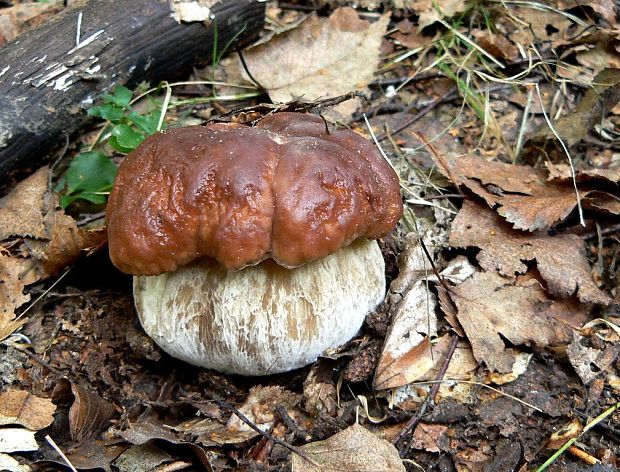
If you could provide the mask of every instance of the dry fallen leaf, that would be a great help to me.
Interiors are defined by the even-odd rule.
[[[459,341],[451,357],[446,371],[434,400],[437,404],[447,397],[456,402],[465,403],[470,402],[473,386],[470,382],[476,379],[475,375],[479,365],[473,355],[471,345],[466,341]],[[426,399],[437,378],[438,372],[447,356],[452,339],[452,335],[446,333],[432,344],[432,350],[434,362],[434,366],[416,381],[392,390],[393,394],[391,398],[393,405],[404,411],[416,411],[421,403]],[[462,379],[467,382],[457,382]]]
[[[49,169],[42,167],[39,171],[17,184],[11,192],[0,200],[0,241],[7,239],[12,236],[19,236],[37,238],[47,238],[47,232],[44,220],[46,212],[48,187],[49,183]]]
[[[142,445],[133,446],[124,451],[113,463],[121,472],[128,472],[141,471],[148,472],[160,470],[166,464],[174,461],[174,457],[156,446],[152,443],[140,444]],[[187,466],[192,465],[187,463]]]
[[[66,455],[70,462],[76,469],[81,470],[103,469],[106,472],[112,472],[111,463],[125,450],[130,446],[124,442],[119,442],[117,438],[104,440],[96,439],[86,440],[79,444],[72,445],[71,449],[66,451]],[[55,461],[63,466],[66,464],[60,456]],[[49,460],[55,460],[52,456]]]
[[[580,422],[577,418],[573,418],[568,424],[563,425],[559,430],[553,432],[550,437],[546,445],[545,445],[547,449],[551,449],[556,450],[563,446],[566,442],[581,435],[584,429]]]
[[[116,411],[112,405],[95,393],[89,391],[83,387],[72,383],[71,390],[74,396],[74,401],[69,411],[69,423],[72,440],[79,442],[85,439],[90,438],[101,432],[105,428]]]
[[[393,312],[391,324],[388,331],[375,373],[373,387],[378,390],[397,387],[412,382],[428,371],[433,365],[432,355],[429,336],[437,333],[437,320],[435,314],[436,298],[426,279],[433,274],[431,265],[421,246],[419,236],[410,232],[405,238],[405,248],[399,257],[399,276],[391,282],[387,299]],[[432,258],[434,252],[427,238],[425,242]]]
[[[16,319],[15,314],[15,310],[22,305],[30,300],[30,296],[22,293],[25,286],[38,280],[36,265],[32,260],[28,259],[11,257],[0,254],[0,291],[0,341],[4,340],[27,321],[26,318]]]
[[[512,367],[512,371],[504,373],[492,372],[489,373],[485,376],[486,382],[492,383],[496,385],[503,385],[512,382],[524,373],[526,372],[532,358],[534,354],[525,352],[517,352],[515,356],[515,361]]]
[[[263,431],[267,431],[275,424],[279,417],[276,411],[276,406],[283,406],[291,417],[297,417],[295,407],[301,399],[301,395],[293,393],[280,386],[264,386],[258,385],[250,389],[249,395],[246,399],[244,404],[238,410]],[[233,444],[244,442],[255,437],[259,434],[236,416],[232,414],[226,424],[207,418],[195,418],[177,425],[173,429],[182,433],[187,433],[199,436],[197,442],[208,447],[216,445]]]
[[[13,388],[0,393],[0,425],[18,424],[32,430],[40,430],[49,426],[53,423],[54,419],[53,415],[56,411],[56,407],[50,399],[38,397],[24,390]]]
[[[450,440],[447,434],[448,428],[446,425],[435,424],[431,424],[420,422],[414,431],[411,443],[411,447],[415,449],[425,450],[429,452],[439,453],[442,450],[449,450],[449,444]]]
[[[533,44],[539,41],[545,41],[555,45],[560,42],[565,38],[567,29],[572,25],[572,21],[565,16],[562,12],[539,8],[536,4],[528,5],[525,1],[522,6],[510,8],[511,13],[520,26],[518,29],[511,33],[511,40],[514,42],[523,46]]]
[[[444,18],[450,18],[465,11],[467,7],[465,0],[444,0],[439,3],[432,0],[414,0],[408,7],[419,13],[418,26],[418,32],[430,25]]]
[[[571,183],[560,183],[554,184],[546,182],[548,176],[545,171],[529,167],[488,161],[480,157],[468,156],[453,160],[449,176],[456,179],[477,195],[483,198],[489,206],[493,208],[517,229],[532,231],[551,227],[566,218],[576,206],[577,202],[575,191]],[[581,192],[581,198],[588,193]]]
[[[35,27],[52,18],[64,8],[64,2],[61,0],[49,0],[44,2],[10,2],[0,10],[0,46],[4,45],[6,42],[11,41],[26,31]]]
[[[375,373],[373,387],[378,390],[397,387],[411,383],[423,377],[438,361],[439,350],[435,347],[431,348],[430,338],[437,334],[436,297],[428,282],[438,283],[427,257],[420,245],[418,237],[411,233],[406,238],[406,246],[399,258],[399,276],[391,282],[388,299],[394,311]],[[440,273],[442,280],[456,284],[460,283],[474,273],[475,269],[465,257],[456,257]],[[433,246],[425,241],[431,257],[434,257]]]
[[[506,346],[504,339],[508,340],[514,346],[533,343],[544,347],[568,342],[570,330],[563,320],[558,320],[558,312],[564,317],[578,318],[581,309],[581,319],[585,308],[573,303],[553,301],[546,294],[539,282],[533,278],[520,283],[504,277],[494,272],[480,272],[456,287],[452,288],[450,294],[458,310],[457,317],[472,346],[474,356],[478,362],[483,362],[492,370],[502,372],[511,372],[515,357],[512,349]]]
[[[338,393],[333,380],[333,372],[327,368],[320,362],[313,365],[309,373],[303,384],[303,410],[312,416],[326,415],[331,416],[335,416],[338,408]]]
[[[437,321],[435,313],[436,298],[430,289],[427,282],[420,279],[406,294],[399,306],[387,334],[379,362],[375,372],[373,387],[378,390],[398,387],[415,381],[427,372],[434,365],[434,358],[431,351],[430,336],[436,334],[437,328]]]
[[[292,393],[281,386],[256,386],[250,389],[249,395],[244,404],[239,410],[256,425],[265,430],[269,429],[279,417],[275,410],[276,406],[280,405],[288,410],[294,408],[300,399],[300,395]],[[243,431],[254,435],[258,434],[252,428],[233,414],[227,423],[227,429],[239,432]]]
[[[575,180],[579,182],[595,180],[599,180],[617,184],[620,183],[620,166],[605,168],[600,168],[578,169],[576,173]],[[549,172],[548,180],[552,181],[573,182],[572,170],[569,164],[545,162],[545,164]]]
[[[39,447],[35,438],[35,432],[24,428],[0,428],[0,453],[24,452],[31,451],[35,451],[39,449]]]
[[[390,15],[385,15],[373,23],[360,19],[354,9],[346,7],[335,10],[327,20],[313,15],[298,27],[274,37],[266,43],[254,47],[244,52],[244,56],[248,69],[256,81],[266,89],[273,102],[287,102],[293,100],[311,101],[316,99],[346,94],[353,91],[363,91],[372,80],[379,61],[379,51],[382,38],[386,31]],[[343,120],[348,119],[358,105],[352,101],[339,105],[340,113],[335,117]]]
[[[608,23],[612,25],[616,23],[616,10],[617,2],[614,0],[597,0],[597,1],[586,4],[595,12],[601,15]],[[557,8],[564,11],[576,8],[579,8],[585,5],[581,0],[556,0],[555,3]]]
[[[32,470],[29,466],[25,464],[21,464],[15,459],[7,454],[0,453],[0,470],[10,472],[29,472]]]
[[[92,251],[102,246],[107,239],[106,228],[91,229],[79,228],[73,218],[65,214],[62,210],[58,209],[46,219],[50,235],[48,240],[38,240],[28,239],[24,241],[32,257],[37,259],[42,270],[44,278],[57,275],[64,269],[76,261],[84,251]]]
[[[413,23],[406,19],[399,22],[396,26],[398,29],[391,37],[398,43],[409,49],[414,49],[428,46],[434,41],[433,36],[424,35],[416,31]]]
[[[602,332],[603,330],[595,329],[590,334],[590,336],[596,336],[598,342],[594,343],[588,339],[590,337],[574,331],[572,341],[567,349],[568,358],[571,364],[585,385],[590,384],[596,377],[604,377],[606,374],[614,371],[613,364],[620,353],[620,339],[617,332],[607,329],[609,333],[606,337]]]
[[[588,196],[583,199],[584,207],[616,215],[620,215],[620,197],[617,193],[615,194],[606,192],[595,191],[588,193]]]
[[[372,433],[357,423],[326,440],[308,444],[300,448],[302,452],[320,466],[317,467],[298,455],[292,454],[292,472],[320,472],[331,470],[354,472],[370,471],[377,472],[397,472],[406,470],[395,447],[387,441],[378,438]]]
[[[535,261],[542,277],[546,282],[550,293],[562,297],[569,297],[575,294],[583,303],[594,303],[606,305],[611,302],[611,297],[597,287],[592,279],[583,241],[575,235],[558,235],[552,236],[541,232],[527,233],[513,229],[490,209],[466,200],[453,223],[450,238],[450,244],[455,247],[477,247],[482,248],[477,257],[481,267],[488,271],[498,270],[503,275],[512,278],[527,271],[526,261]]]
[[[0,340],[4,339],[23,324],[26,320],[15,321],[15,310],[30,300],[30,296],[22,293],[25,287],[49,276],[57,275],[63,269],[77,260],[83,250],[100,247],[106,240],[105,230],[101,228],[96,230],[78,228],[76,222],[58,206],[58,197],[48,188],[51,177],[49,168],[43,167],[34,174],[20,183],[6,196],[0,200],[0,241],[10,238],[19,238],[23,243],[20,258],[0,253],[0,278],[4,283],[0,284]]]

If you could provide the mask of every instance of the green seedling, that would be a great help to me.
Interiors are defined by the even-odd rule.
[[[117,86],[112,94],[103,94],[101,104],[90,109],[88,115],[106,120],[106,124],[90,150],[78,154],[56,185],[56,190],[63,194],[60,200],[60,205],[64,208],[79,200],[85,200],[95,204],[105,204],[113,183],[116,172],[116,166],[105,152],[100,149],[96,150],[92,148],[106,144],[119,153],[126,154],[137,148],[144,139],[158,130],[160,114],[157,110],[152,110],[145,114],[141,114],[132,109],[133,92],[125,87]]]
[[[158,129],[159,113],[151,112],[144,115],[139,114],[131,109],[133,92],[125,87],[117,85],[113,95],[107,94],[102,95],[103,104],[92,108],[88,112],[89,116],[102,118],[108,122],[108,133],[101,135],[107,137],[107,143],[115,150],[126,154],[133,150],[149,135],[154,134]]]

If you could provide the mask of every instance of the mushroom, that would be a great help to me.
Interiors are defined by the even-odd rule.
[[[149,137],[121,163],[106,211],[111,262],[122,271],[134,275],[135,306],[144,329],[166,353],[192,364],[240,375],[264,375],[287,371],[312,363],[325,350],[344,344],[357,334],[367,314],[381,302],[385,293],[384,259],[375,240],[389,233],[403,214],[397,175],[370,142],[351,130],[328,131],[324,120],[314,115],[282,112],[265,117],[254,127],[231,123],[213,123],[167,130]]]

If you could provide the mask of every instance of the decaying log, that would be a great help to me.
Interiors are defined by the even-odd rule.
[[[235,37],[233,47],[241,47],[255,37],[262,27],[264,19],[264,0],[223,0],[212,4],[210,11],[198,9],[201,14],[207,13],[207,21],[178,22],[172,15],[180,13],[179,7],[192,3],[188,0],[92,0],[80,2],[59,14],[54,20],[17,38],[0,49],[0,186],[7,183],[16,171],[27,171],[40,166],[44,157],[61,144],[85,122],[87,109],[103,92],[108,92],[117,84],[124,84],[131,88],[143,80],[153,84],[187,75],[195,64],[209,60],[213,51],[214,33],[217,29],[217,45],[221,49]]]

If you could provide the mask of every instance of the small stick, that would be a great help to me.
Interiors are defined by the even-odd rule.
[[[30,351],[15,344],[10,344],[10,346],[27,355],[31,358],[50,371],[60,377],[64,377],[64,373],[52,366],[46,361],[36,354]]]
[[[432,268],[434,274],[437,278],[442,287],[449,293],[451,292],[450,288],[446,284],[443,277],[438,270],[424,242],[423,238],[420,237],[419,240],[420,245]]]
[[[84,217],[77,222],[77,226],[80,227],[85,225],[93,221],[99,220],[100,219],[105,218],[106,214],[104,210],[100,212],[94,213]]]
[[[395,129],[391,131],[393,135],[399,132],[413,124],[436,108],[438,106],[451,101],[458,97],[457,88],[453,87],[449,92],[433,101],[419,112],[415,115],[400,123]],[[383,141],[388,137],[388,133],[382,133],[377,137],[378,141]],[[403,114],[407,112],[407,108],[403,113]]]
[[[610,226],[602,228],[600,232],[600,236],[607,236],[616,232],[620,231],[620,223],[617,223]],[[581,239],[588,240],[597,238],[599,236],[598,232],[594,231],[580,235]]]
[[[304,442],[308,442],[312,439],[312,435],[304,429],[300,428],[290,416],[286,410],[282,405],[277,405],[275,409],[278,414],[286,427],[292,432],[294,433],[295,437],[304,441]]]
[[[217,405],[234,414],[243,422],[259,434],[264,437],[300,456],[302,458],[318,469],[320,469],[319,464],[306,455],[300,448],[293,446],[277,438],[270,434],[263,431],[255,424],[235,407],[225,401],[218,395],[214,393],[205,392],[209,397],[213,399]]]
[[[413,430],[425,413],[431,403],[433,402],[441,384],[440,382],[434,383],[419,411],[412,417],[392,442],[393,444],[397,444],[403,437]],[[459,339],[459,336],[453,336],[444,361],[436,376],[436,381],[441,380],[444,376],[454,353]]]
[[[459,183],[459,179],[455,176],[449,164],[443,155],[437,151],[437,150],[429,140],[420,132],[413,131],[412,134],[422,142],[424,146],[428,147],[429,151],[435,158],[438,164],[456,187],[457,191],[464,196],[464,194],[460,187]]]
[[[567,451],[576,457],[589,464],[592,465],[602,462],[600,460],[581,449],[573,445],[568,448]]]

